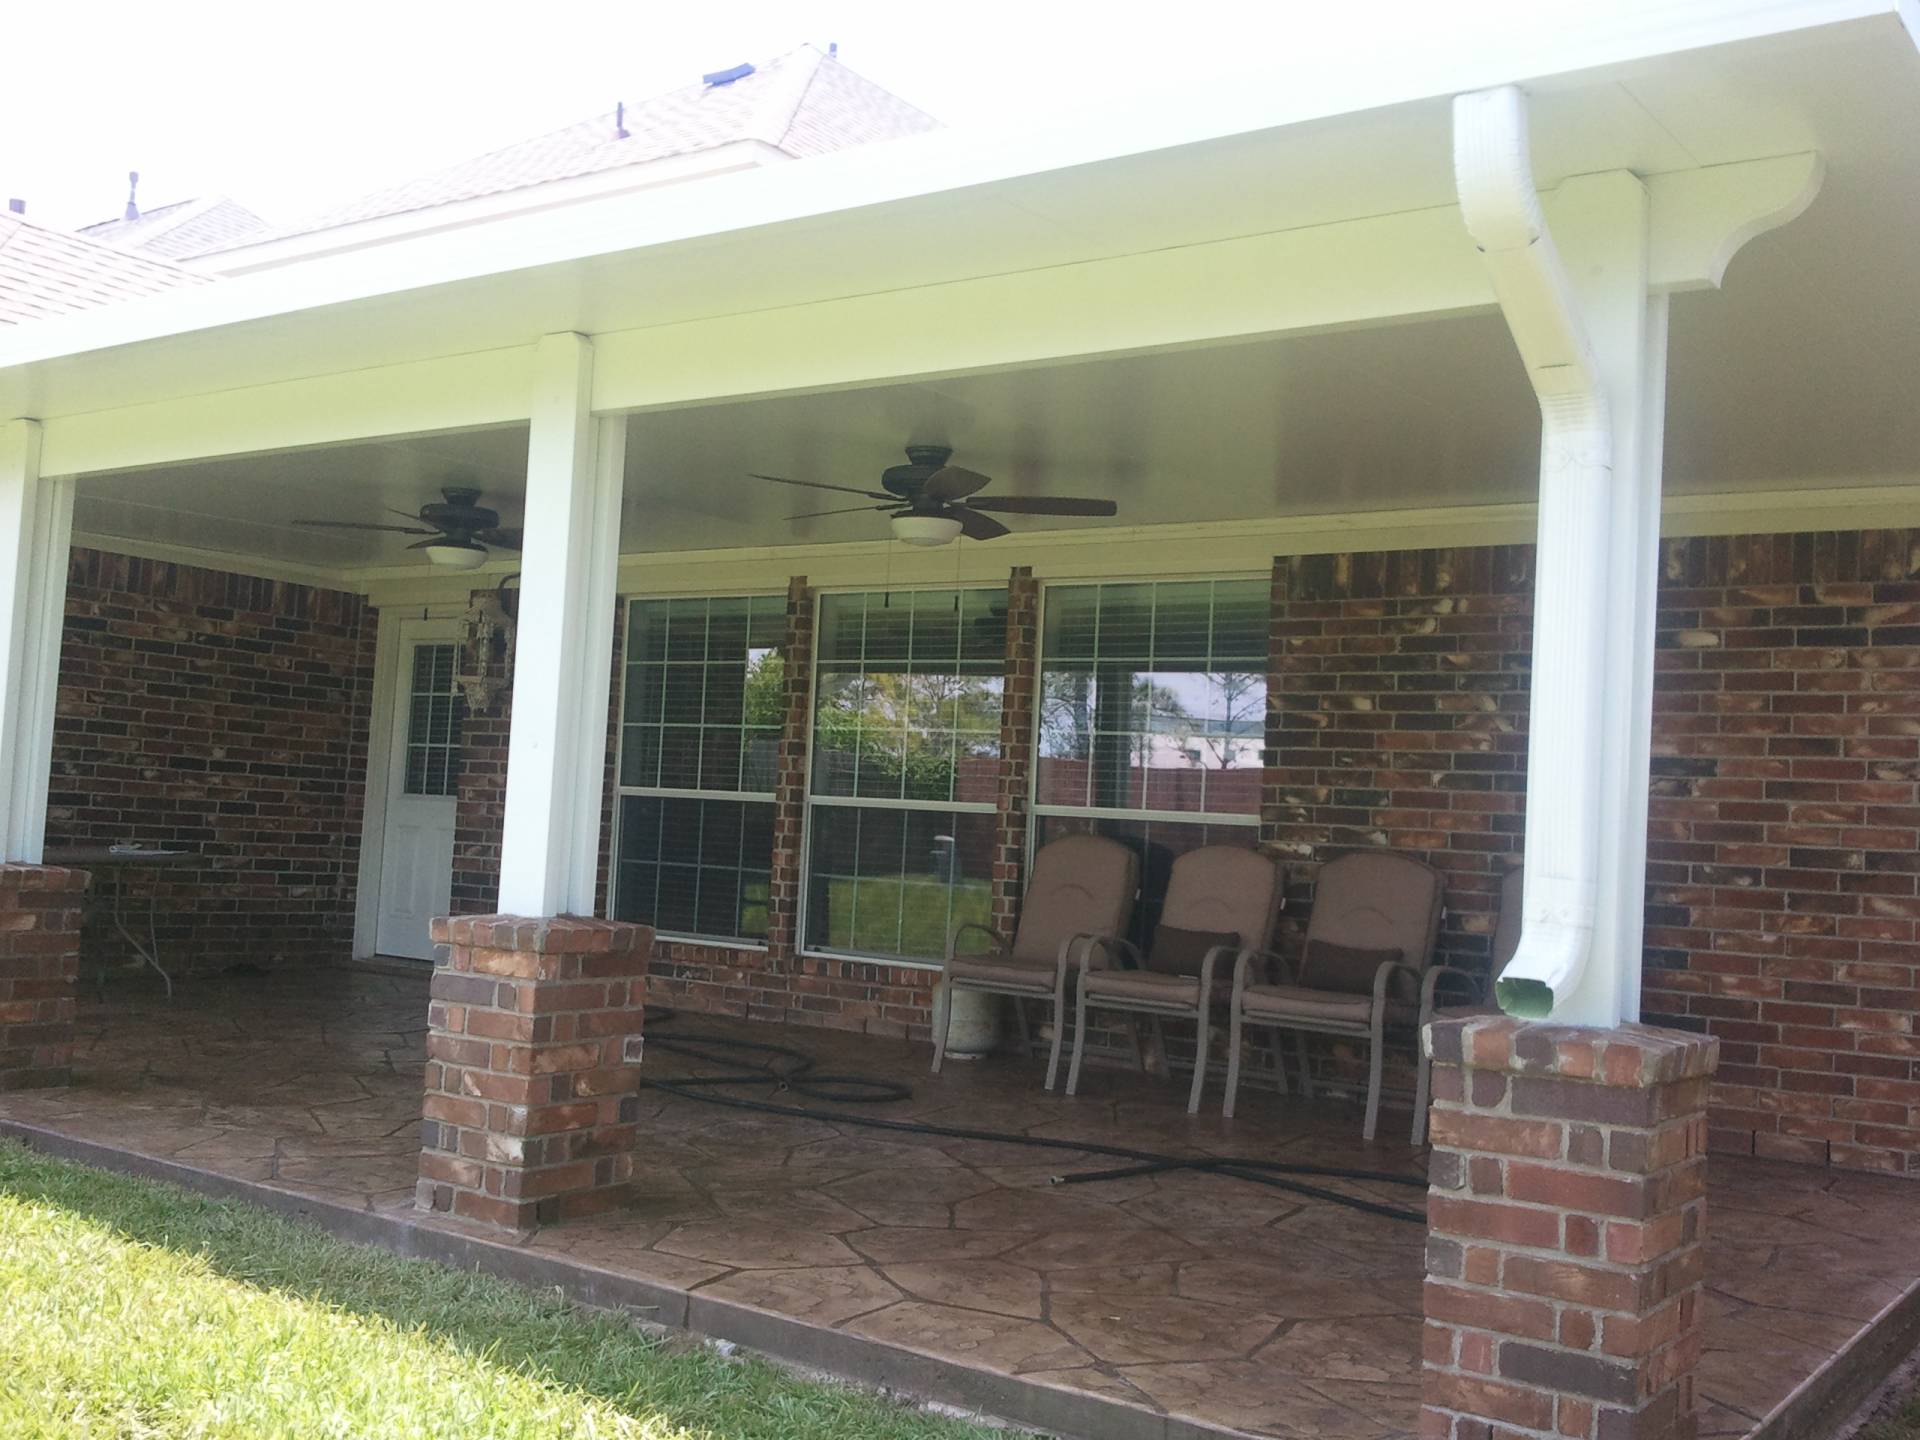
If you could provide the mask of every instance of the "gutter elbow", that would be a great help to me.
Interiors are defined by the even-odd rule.
[[[1495,985],[1495,1000],[1503,1012],[1524,1019],[1547,1019],[1558,1004],[1576,990],[1586,970],[1593,943],[1593,923],[1545,918],[1527,923],[1517,950]]]

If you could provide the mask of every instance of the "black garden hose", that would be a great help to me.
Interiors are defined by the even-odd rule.
[[[717,1093],[719,1089],[750,1085],[772,1085],[776,1091],[837,1104],[894,1103],[912,1098],[913,1088],[903,1083],[864,1075],[815,1073],[816,1058],[799,1048],[709,1033],[657,1034],[660,1027],[676,1020],[676,1012],[663,1008],[647,1011],[647,1048],[684,1056],[721,1069],[721,1073],[672,1079],[642,1079],[642,1087],[727,1108],[941,1138],[981,1141],[1102,1156],[1132,1162],[1118,1169],[1053,1176],[1054,1184],[1075,1184],[1186,1170],[1225,1175],[1391,1219],[1426,1225],[1424,1213],[1345,1194],[1289,1177],[1310,1177],[1365,1182],[1425,1190],[1426,1180],[1397,1173],[1311,1165],[1252,1157],[1181,1157],[1128,1147],[816,1109]]]

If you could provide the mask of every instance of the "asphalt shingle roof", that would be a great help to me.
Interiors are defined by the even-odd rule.
[[[112,303],[181,286],[207,283],[205,278],[165,260],[131,253],[84,236],[50,229],[16,215],[0,215],[0,327]]]
[[[612,110],[555,131],[383,190],[276,233],[282,235],[304,234],[747,141],[759,141],[797,158],[934,129],[939,122],[813,47],[806,46],[758,66],[753,74],[724,85],[695,84],[627,106],[624,123],[629,138],[619,139]]]
[[[240,244],[274,228],[265,219],[224,196],[210,196],[168,204],[144,211],[135,220],[113,219],[81,227],[80,233],[122,248],[174,259],[185,259]]]

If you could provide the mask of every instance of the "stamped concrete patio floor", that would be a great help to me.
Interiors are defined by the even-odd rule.
[[[516,1254],[686,1293],[678,1312],[699,1329],[702,1310],[765,1321],[765,1348],[909,1389],[927,1388],[909,1356],[982,1377],[970,1391],[989,1411],[1047,1418],[1065,1434],[1401,1436],[1416,1428],[1423,1228],[1228,1177],[1180,1172],[1060,1188],[1051,1176],[1114,1165],[1110,1159],[996,1142],[893,1135],[847,1123],[745,1113],[651,1091],[643,1097],[638,1191],[628,1209],[515,1237]],[[339,970],[183,984],[175,1001],[127,985],[83,1005],[79,1071],[70,1090],[0,1095],[0,1120],[253,1185],[282,1204],[293,1195],[441,1233],[491,1234],[412,1212],[424,1042],[425,980]],[[1711,1177],[1708,1351],[1701,1375],[1703,1435],[1746,1435],[1920,1275],[1919,1193],[1907,1183],[1716,1157]],[[924,1051],[897,1042],[689,1015],[654,1033],[717,1032],[804,1047],[829,1071],[857,1070],[911,1083],[911,1101],[825,1109],[1192,1155],[1237,1154],[1420,1175],[1424,1161],[1401,1140],[1361,1146],[1355,1109],[1249,1095],[1235,1121],[1183,1114],[1184,1090],[1133,1073],[1093,1072],[1072,1101],[1039,1089],[1040,1066],[1005,1057],[926,1075]],[[1319,1180],[1349,1193],[1419,1209],[1420,1191]],[[654,1046],[644,1073],[663,1079],[705,1068]]]

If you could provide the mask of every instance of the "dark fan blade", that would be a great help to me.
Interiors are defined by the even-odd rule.
[[[1117,514],[1117,505],[1113,500],[1063,497],[1031,497],[1006,496],[984,498],[967,502],[979,510],[1024,514],[1076,516],[1112,516]]]
[[[388,513],[411,520],[417,521],[424,518],[415,512],[401,511],[396,508],[388,507]]]
[[[964,504],[956,504],[948,507],[946,512],[961,522],[963,533],[969,538],[976,540],[988,540],[1011,533],[1008,527],[986,515],[981,514]]]
[[[794,479],[749,472],[752,477],[776,483],[855,494],[869,499],[896,502],[898,497],[885,492],[873,492],[832,484]]]
[[[309,528],[330,528],[421,535],[437,535],[439,531],[418,527],[408,527],[392,525],[302,519],[291,521],[294,525]]]
[[[786,517],[789,521],[793,521],[854,513],[867,513],[894,508],[887,505],[862,505],[864,506],[842,508],[816,512],[807,512]]]
[[[477,532],[473,537],[478,542],[491,547],[517,550],[523,548],[524,534],[522,527],[498,527]]]
[[[932,475],[925,483],[921,493],[926,498],[945,502],[959,500],[974,493],[990,483],[990,478],[962,467],[946,466]]]

